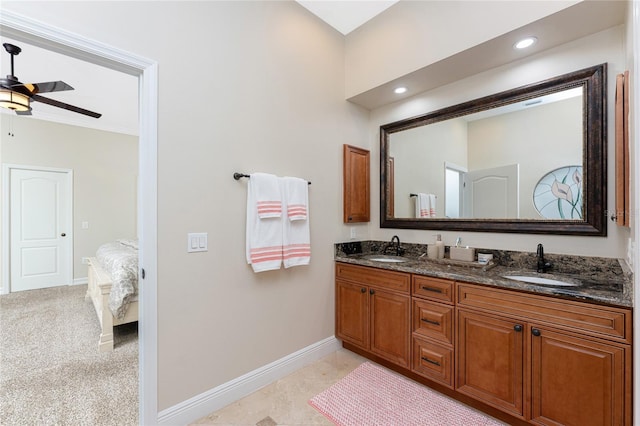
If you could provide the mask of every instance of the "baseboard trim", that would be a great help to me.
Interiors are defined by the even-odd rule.
[[[77,278],[73,279],[73,281],[72,285],[81,285],[88,284],[88,277],[83,277],[85,278]]]
[[[332,336],[302,349],[287,356],[196,396],[173,406],[158,413],[158,425],[187,425],[243,397],[248,395],[273,382],[337,350],[341,347],[340,341]]]

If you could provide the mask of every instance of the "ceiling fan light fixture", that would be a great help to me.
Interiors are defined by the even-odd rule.
[[[23,94],[14,91],[8,90],[0,90],[0,107],[10,109],[19,112],[29,111],[30,109],[29,101],[30,101],[29,97]]]

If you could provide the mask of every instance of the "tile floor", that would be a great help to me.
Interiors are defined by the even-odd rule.
[[[283,426],[334,425],[330,421],[308,404],[308,400],[324,390],[342,378],[366,360],[366,359],[345,349],[341,349],[267,386],[256,392],[198,420],[193,425],[261,426]]]

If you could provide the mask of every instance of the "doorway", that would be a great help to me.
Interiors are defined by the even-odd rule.
[[[9,288],[10,292],[38,289],[72,284],[72,252],[73,243],[72,224],[72,171],[7,165],[5,169],[4,178],[8,183],[10,235],[10,277]]]
[[[144,282],[139,292],[140,311],[139,316],[139,391],[140,399],[139,420],[140,424],[156,424],[158,419],[157,394],[157,187],[158,62],[119,49],[18,14],[3,9],[0,19],[0,29],[3,35],[47,49],[136,76],[139,80],[140,121],[139,126],[139,149],[140,195],[138,199],[138,215],[140,246],[140,267],[144,277]],[[5,220],[3,227],[3,235],[7,235],[8,231]],[[7,249],[2,252],[5,261]],[[5,264],[3,271],[7,269]]]

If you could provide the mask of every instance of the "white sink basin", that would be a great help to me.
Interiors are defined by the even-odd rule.
[[[579,286],[580,283],[558,280],[549,278],[534,276],[510,275],[504,275],[503,278],[534,284],[554,286],[565,286],[569,287],[574,286]]]
[[[388,263],[400,263],[407,262],[407,259],[402,257],[397,256],[381,255],[371,255],[364,258],[367,260]]]

